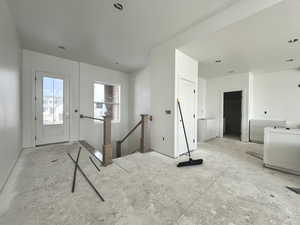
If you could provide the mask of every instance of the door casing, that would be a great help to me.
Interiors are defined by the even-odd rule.
[[[179,79],[178,88],[178,94],[180,103],[182,108],[183,118],[184,120],[188,138],[190,150],[195,150],[197,147],[197,95],[197,85],[195,82],[182,78]],[[177,110],[177,133],[178,137],[174,137],[177,138],[177,151],[176,155],[178,156],[187,152],[187,149],[185,139],[181,122],[180,114],[178,108],[178,106],[176,106]],[[184,99],[183,95],[184,95],[183,85],[185,84],[190,86],[189,90],[190,92],[190,96],[192,96],[192,98],[190,102],[192,110],[191,112],[186,112],[185,108],[185,104],[182,99]],[[188,116],[191,118],[187,119],[187,117]]]
[[[70,82],[68,76],[63,74],[52,73],[48,72],[36,71],[35,74],[35,110],[34,114],[35,120],[35,146],[50,144],[65,142],[70,142],[70,95],[69,97],[70,90]],[[43,88],[42,82],[44,77],[63,79],[64,81],[64,117],[63,115],[64,121],[63,125],[64,127],[64,132],[62,136],[56,136],[45,138],[43,138],[41,128],[43,125],[42,109],[43,105],[43,98],[42,94]],[[62,125],[47,125],[53,129],[50,130],[56,130],[54,128]]]

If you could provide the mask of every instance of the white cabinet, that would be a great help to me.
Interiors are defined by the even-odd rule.
[[[288,130],[284,128],[265,128],[264,133],[264,166],[268,167],[299,175],[300,175],[300,129],[292,129]]]
[[[216,130],[215,128],[216,124],[216,120],[213,118],[204,118],[202,119],[198,119],[197,129],[198,139],[199,142],[203,142],[211,139],[216,138]]]

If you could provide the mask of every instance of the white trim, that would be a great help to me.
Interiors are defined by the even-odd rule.
[[[32,120],[34,124],[33,129],[34,130],[33,135],[34,133],[33,139],[34,147],[38,146],[37,145],[37,138],[36,140],[37,134],[37,125],[38,127],[37,121],[39,121],[34,119],[37,117],[37,102],[35,99],[37,95],[37,74],[40,73],[45,74],[45,75],[50,77],[62,79],[63,76],[64,83],[67,84],[67,101],[68,99],[67,107],[67,111],[63,113],[65,114],[68,113],[68,119],[69,121],[67,125],[68,133],[66,142],[70,142],[71,138],[70,137],[71,128],[70,113],[71,115],[70,108],[70,102],[71,98],[70,93],[70,78],[69,74],[65,73],[54,72],[50,72],[39,70],[32,69],[33,73],[34,88],[33,95],[33,120]]]
[[[10,178],[14,172],[15,169],[18,162],[20,158],[22,153],[23,153],[24,148],[21,148],[21,149],[18,154],[16,159],[14,161],[11,167],[10,168],[8,173],[6,177],[4,177],[4,179],[3,183],[0,183],[0,196],[4,191],[6,186]]]
[[[32,121],[33,125],[32,128],[32,132],[33,136],[32,136],[34,147],[36,147],[36,138],[35,138],[37,135],[37,126],[35,118],[37,114],[36,109],[37,108],[35,99],[36,95],[37,83],[36,79],[36,75],[37,71],[33,69],[32,70],[32,77],[33,87],[32,98],[33,102],[32,107]]]
[[[182,77],[178,77],[178,93],[177,98],[176,100],[175,98],[175,103],[176,119],[175,117],[176,124],[175,128],[176,130],[176,134],[179,135],[179,129],[182,129],[180,119],[180,113],[178,112],[177,99],[179,99],[180,101],[180,84],[181,80],[188,82],[194,85],[195,89],[194,105],[195,123],[195,129],[194,133],[195,135],[193,139],[195,139],[195,149],[193,148],[194,149],[190,148],[193,146],[189,146],[191,151],[195,150],[198,146],[197,133],[197,121],[198,115],[197,111],[198,101],[198,82],[188,79]],[[180,156],[179,151],[179,138],[175,136],[175,141],[177,148],[176,146],[175,151],[174,158],[176,158]],[[180,153],[183,154],[185,153]]]
[[[95,111],[94,106],[94,84],[98,84],[114,86],[115,87],[116,85],[119,89],[119,102],[115,104],[117,104],[119,105],[119,113],[118,118],[120,119],[116,120],[113,120],[110,122],[116,124],[121,123],[121,111],[122,107],[121,100],[121,89],[122,87],[120,83],[116,83],[104,82],[96,80],[93,81],[92,92],[92,105],[93,111],[92,110],[93,116],[94,118],[94,109]],[[94,121],[94,123],[103,123],[103,121]]]

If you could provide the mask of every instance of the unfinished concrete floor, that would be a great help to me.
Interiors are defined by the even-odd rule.
[[[9,181],[0,197],[0,225],[94,225],[98,224],[111,225],[166,225],[170,224],[177,225],[260,225],[269,224],[288,225],[300,225],[300,196],[286,189],[287,185],[300,187],[300,177],[286,174],[264,168],[260,160],[246,154],[246,151],[262,151],[262,145],[240,143],[234,140],[222,139],[217,139],[200,145],[199,150],[193,153],[194,158],[200,157],[204,158],[204,165],[186,168],[176,168],[176,162],[186,157],[176,160],[166,157],[154,152],[143,154],[138,153],[115,160],[113,165],[101,169],[100,174],[89,161],[86,152],[81,156],[80,165],[95,184],[104,197],[106,201],[102,203],[79,173],[75,193],[70,193],[74,165],[66,155],[66,151],[71,151],[75,157],[76,146],[70,145],[50,146],[37,150],[24,150]]]

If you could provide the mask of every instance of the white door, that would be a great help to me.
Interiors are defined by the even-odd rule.
[[[190,149],[192,150],[197,148],[196,139],[196,84],[193,82],[182,79],[180,79],[179,84],[179,99],[181,107],[184,122],[186,130],[187,137]],[[178,111],[178,147],[178,153],[179,155],[187,152],[187,149],[183,130],[182,123],[179,110]]]
[[[40,145],[54,143],[64,142],[69,141],[69,82],[65,75],[57,75],[41,72],[36,72],[36,119],[36,145]]]

